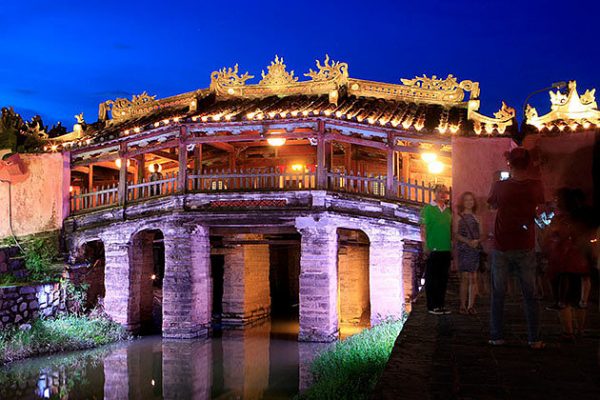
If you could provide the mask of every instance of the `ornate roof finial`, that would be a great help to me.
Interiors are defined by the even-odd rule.
[[[331,64],[328,54],[326,54],[325,59],[322,65],[319,60],[316,60],[316,65],[319,71],[313,71],[311,68],[308,73],[304,74],[304,76],[312,78],[312,80],[316,82],[332,80],[339,78],[339,77],[348,78],[348,64],[346,63],[331,60]]]
[[[283,57],[279,58],[276,54],[275,58],[268,67],[268,71],[265,75],[264,69],[261,73],[262,79],[259,83],[259,85],[270,86],[285,85],[292,84],[298,81],[298,77],[294,77],[294,71],[287,72]]]

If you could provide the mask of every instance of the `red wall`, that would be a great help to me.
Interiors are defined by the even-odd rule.
[[[487,198],[494,179],[494,174],[498,171],[507,171],[508,169],[504,153],[517,145],[508,137],[497,138],[479,137],[455,137],[452,140],[452,206],[455,213],[457,209],[456,205],[462,193],[466,191],[474,192],[479,208],[477,213],[483,222],[484,236],[493,231],[494,225],[494,212],[487,210]],[[486,247],[490,244],[486,243]]]

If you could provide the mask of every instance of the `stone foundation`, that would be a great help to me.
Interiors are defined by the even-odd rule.
[[[19,278],[23,278],[27,276],[28,272],[27,272],[23,258],[19,256],[20,251],[18,247],[14,246],[10,247],[0,248],[0,275],[5,274],[11,274]]]
[[[0,329],[5,329],[33,321],[40,316],[49,317],[54,317],[66,311],[64,291],[59,283],[50,283],[28,286],[0,287]]]

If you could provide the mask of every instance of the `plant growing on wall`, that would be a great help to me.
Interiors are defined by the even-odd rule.
[[[28,270],[31,280],[42,282],[56,278],[59,271],[53,268],[53,264],[58,255],[58,249],[56,244],[51,240],[39,238],[34,238],[24,248],[24,256],[26,269]]]

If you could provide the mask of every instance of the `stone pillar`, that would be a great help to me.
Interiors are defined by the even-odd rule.
[[[297,217],[296,222],[296,227],[301,234],[301,244],[300,301],[300,322],[299,341],[331,342],[337,339],[339,335],[337,304],[337,236],[336,227],[326,218],[321,218],[318,222],[312,217]]]
[[[104,400],[118,400],[128,398],[130,398],[129,393],[129,375],[130,375],[128,359],[128,351],[126,347],[122,347],[114,350],[103,359],[104,375]]]
[[[130,262],[130,297],[129,302],[131,323],[135,325],[141,326],[152,321],[153,293],[153,285],[152,276],[154,272],[153,242],[154,238],[154,233],[146,231],[135,234],[132,238],[129,252]]]
[[[224,250],[224,272],[223,309],[222,323],[240,326],[268,316],[271,310],[269,271],[269,244],[253,243],[243,243],[249,241],[258,241],[262,239],[262,235],[240,234],[227,238],[232,246]]]
[[[400,318],[404,310],[403,263],[403,250],[402,233],[396,229],[381,227],[368,233],[370,241],[370,285],[371,307],[371,327],[388,318]]]
[[[163,282],[163,336],[173,338],[191,338],[208,334],[211,322],[212,283],[210,276],[210,247],[208,231],[204,226],[191,227],[175,221],[162,228],[164,236],[165,258],[165,272]]]
[[[106,313],[115,321],[123,325],[130,330],[135,330],[139,329],[139,318],[135,320],[130,309],[130,299],[136,295],[132,292],[129,262],[129,248],[127,240],[112,239],[103,239],[105,247],[105,293],[104,308]]]

